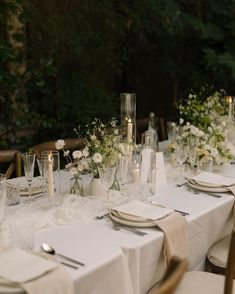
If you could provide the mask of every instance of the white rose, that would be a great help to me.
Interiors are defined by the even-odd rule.
[[[77,150],[73,151],[72,155],[74,159],[80,159],[82,156],[82,152],[80,150]]]
[[[84,148],[82,152],[82,154],[84,157],[88,157],[89,156],[89,152],[87,148]]]
[[[96,163],[98,163],[102,162],[102,158],[103,159],[101,154],[99,153],[95,153],[92,158],[94,159],[92,160]]]
[[[55,146],[57,150],[61,150],[65,145],[65,141],[62,139],[60,139],[55,142]]]

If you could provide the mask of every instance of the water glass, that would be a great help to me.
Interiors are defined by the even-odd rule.
[[[115,179],[116,173],[116,166],[110,166],[106,167],[102,167],[98,168],[99,174],[100,179],[102,184],[105,186],[106,190],[107,198],[106,197],[107,203],[107,207],[109,207],[109,191],[113,184]]]
[[[0,174],[0,226],[3,223],[5,216],[6,198],[6,178],[4,174]]]
[[[117,166],[117,175],[116,173],[117,179],[120,185],[124,185],[125,184],[127,180],[127,176],[129,168],[130,158],[129,156],[121,156],[118,161]]]

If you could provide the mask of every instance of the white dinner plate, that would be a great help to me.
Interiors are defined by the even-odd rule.
[[[188,185],[194,189],[195,189],[206,192],[215,192],[219,193],[224,192],[229,192],[229,190],[227,188],[223,187],[210,187],[202,186],[194,184],[190,183],[192,182],[187,182]]]
[[[4,281],[5,282],[1,277],[0,279],[0,293],[11,294],[24,294],[26,293],[25,290],[17,285],[12,285],[14,284],[8,285],[4,285]]]
[[[138,227],[154,227],[157,225],[149,221],[143,222],[137,222],[133,221],[120,218],[116,216],[111,213],[109,214],[111,215],[109,215],[112,220],[118,223],[129,226]]]

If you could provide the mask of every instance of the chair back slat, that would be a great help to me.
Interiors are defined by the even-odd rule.
[[[233,290],[233,282],[235,263],[235,229],[233,229],[231,236],[229,249],[227,261],[227,266],[225,272],[225,279],[224,290],[224,294],[232,294]]]
[[[173,294],[175,291],[183,276],[187,269],[188,265],[188,263],[186,259],[181,259],[174,257],[170,260],[168,267],[164,276],[160,283],[153,286],[147,293],[148,294]]]
[[[15,177],[20,177],[22,173],[21,170],[21,153],[17,150],[1,150],[0,153],[0,165],[3,164],[5,169],[6,164],[10,164],[9,165],[4,173],[5,174],[7,179],[11,177],[15,171]]]

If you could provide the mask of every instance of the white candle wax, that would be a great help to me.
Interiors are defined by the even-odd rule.
[[[140,178],[140,168],[138,167],[138,163],[136,167],[132,169],[132,181],[136,183],[138,183]]]
[[[230,96],[228,103],[229,101],[229,108],[228,115],[231,120],[232,114],[232,99]]]
[[[128,143],[132,143],[133,128],[133,122],[132,124],[131,119],[128,119],[127,128],[127,141]]]
[[[51,152],[48,156],[48,197],[50,198],[54,197],[54,188],[53,171],[53,157]]]

